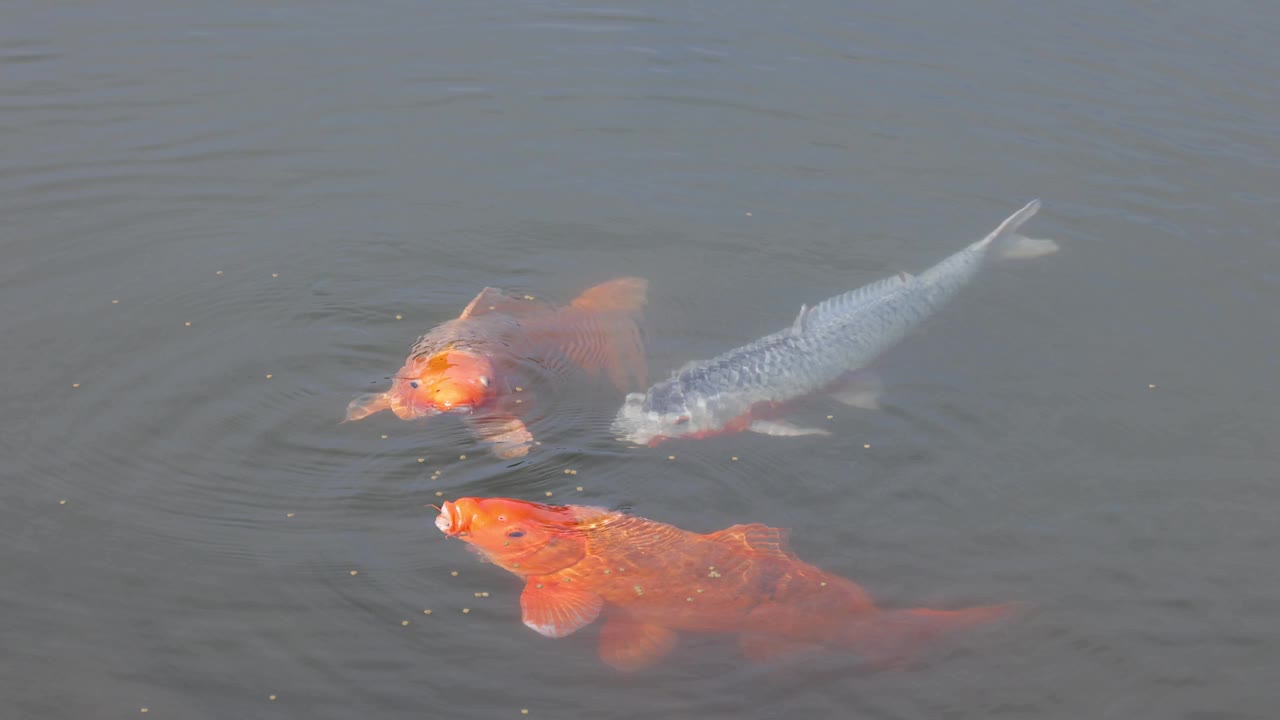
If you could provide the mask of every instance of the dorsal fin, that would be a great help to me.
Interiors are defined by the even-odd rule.
[[[785,529],[774,528],[758,523],[735,525],[709,534],[705,537],[711,540],[735,546],[756,554],[793,557],[788,548],[787,538],[789,531]]]
[[[515,315],[522,315],[550,308],[545,302],[517,297],[497,288],[485,287],[464,309],[458,319],[465,319],[482,315],[492,312],[497,312]]]
[[[802,304],[801,308],[791,328],[791,333],[794,335],[802,334],[806,329],[807,318],[811,314],[811,310],[806,304]]]

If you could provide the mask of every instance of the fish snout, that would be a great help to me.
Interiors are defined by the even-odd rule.
[[[445,501],[442,506],[440,515],[436,519],[435,524],[442,532],[451,537],[470,535],[474,521],[482,515],[482,507],[478,498],[460,498],[454,501]]]
[[[445,501],[441,507],[440,512],[435,521],[435,525],[440,531],[448,536],[454,536],[462,531],[463,518],[457,502]]]

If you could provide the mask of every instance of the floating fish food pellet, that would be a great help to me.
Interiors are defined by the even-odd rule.
[[[279,273],[272,273],[272,277],[274,278],[278,278],[279,277]]]
[[[466,460],[467,457],[466,454],[461,454],[458,459],[461,460]]]
[[[419,463],[423,463],[425,462],[425,458],[418,458],[417,461]]]
[[[457,570],[454,570],[450,572],[451,576],[456,577],[460,574],[459,573]]]
[[[270,373],[269,373],[265,375],[266,380],[267,379],[272,379],[273,375]]]
[[[462,613],[467,614],[470,612],[470,608],[462,608]]]
[[[186,321],[185,324],[186,327],[191,327],[192,323],[190,321]]]
[[[674,461],[676,458],[676,456],[674,455],[669,455],[668,458],[669,461]]]
[[[424,609],[423,612],[423,614],[428,615],[432,614],[432,610],[430,609]]]
[[[546,491],[545,494],[546,497],[551,497],[553,494],[553,492],[551,491]]]
[[[576,489],[578,492],[582,492],[584,490],[583,486],[577,486]]]
[[[864,449],[870,449],[871,447],[871,445],[869,444],[865,444],[863,445]]]
[[[119,304],[120,301],[117,299],[113,299],[112,302],[112,304]]]
[[[72,387],[74,388],[78,388],[80,387],[80,383],[73,383]]]
[[[291,518],[295,517],[295,513],[291,512],[289,513],[287,513],[286,516],[287,518]]]
[[[410,620],[402,620],[401,623],[402,626],[406,626],[406,627],[410,624]]]
[[[59,502],[60,505],[65,505],[67,504],[67,500],[65,499],[60,499]]]
[[[354,576],[358,575],[358,571],[356,570],[351,570],[350,573],[351,576]]]
[[[268,696],[269,701],[273,701],[277,700],[277,695],[273,694],[272,694]]]
[[[396,320],[402,320],[403,318],[403,316],[401,314],[397,314],[395,317]]]

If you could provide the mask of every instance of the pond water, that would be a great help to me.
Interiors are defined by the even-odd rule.
[[[0,28],[0,326],[4,411],[0,418],[0,708],[11,718],[422,718],[624,718],[929,717],[1239,719],[1273,717],[1280,652],[1278,375],[1280,284],[1278,109],[1280,7],[1253,2],[905,3],[339,2],[10,2]],[[650,280],[646,329],[652,378],[789,325],[799,307],[899,271],[917,272],[981,236],[1034,196],[1045,205],[1028,229],[1062,246],[1052,257],[994,267],[916,334],[880,359],[885,408],[872,413],[815,397],[796,408],[796,421],[829,428],[830,437],[736,435],[629,450],[606,432],[619,398],[571,384],[539,430],[543,444],[522,461],[495,460],[453,416],[407,424],[388,414],[339,425],[351,397],[384,386],[418,334],[454,316],[486,285],[565,302],[588,285],[625,274]],[[799,557],[862,585],[889,608],[1024,602],[1024,617],[945,642],[907,671],[871,672],[855,657],[835,653],[773,668],[748,665],[725,638],[690,637],[657,669],[622,676],[597,659],[594,628],[551,641],[520,624],[519,581],[440,535],[430,502],[492,495],[617,507],[701,533],[748,521],[789,528]]]

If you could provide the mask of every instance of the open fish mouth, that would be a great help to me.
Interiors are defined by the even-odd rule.
[[[448,501],[444,501],[440,513],[435,521],[435,525],[440,531],[449,536],[454,536],[458,534],[462,531],[463,518],[461,512],[456,503]]]

